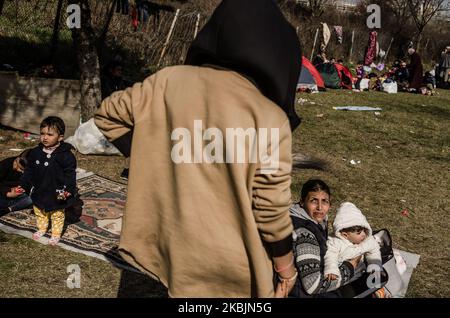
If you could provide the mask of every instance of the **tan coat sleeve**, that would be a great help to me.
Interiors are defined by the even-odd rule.
[[[262,240],[268,243],[274,243],[284,240],[288,237],[292,236],[293,226],[289,214],[289,208],[291,204],[291,190],[290,192],[292,161],[291,146],[292,138],[289,122],[287,120],[280,130],[279,161],[279,169],[272,174],[264,174],[257,170],[257,174],[254,180],[253,189],[253,210],[256,221]]]
[[[126,134],[131,131],[137,120],[142,120],[150,113],[143,108],[150,106],[151,98],[153,91],[155,76],[151,76],[141,83],[137,83],[130,87],[124,90],[115,92],[103,101],[100,107],[94,117],[95,124],[105,136],[108,140],[113,141]]]

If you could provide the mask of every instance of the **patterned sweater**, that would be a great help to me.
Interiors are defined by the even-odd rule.
[[[329,281],[324,278],[324,256],[326,252],[326,242],[327,238],[326,231],[315,230],[315,227],[320,230],[320,225],[310,218],[306,212],[296,204],[290,209],[295,229],[293,234],[294,244],[294,252],[296,264],[299,274],[299,278],[302,291],[300,294],[307,292],[305,296],[310,295],[316,295],[331,292],[348,283],[355,273],[353,267],[348,261],[344,262],[339,266],[340,274],[338,280],[333,281]],[[302,222],[305,226],[296,227],[296,221]]]
[[[294,240],[294,252],[296,256],[296,265],[299,272],[299,276],[302,285],[307,294],[314,295],[333,291],[346,284],[352,277],[354,272],[352,266],[345,262],[339,267],[340,273],[339,279],[334,281],[329,281],[324,278],[323,269],[323,263],[321,263],[321,248],[314,234],[307,229],[303,228],[295,229]]]

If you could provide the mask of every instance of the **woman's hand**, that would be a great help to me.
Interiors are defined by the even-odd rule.
[[[18,192],[17,193],[16,188],[11,188],[10,192],[6,193],[6,197],[9,198],[15,198],[21,195],[24,192]]]
[[[274,298],[287,298],[290,292],[291,292],[295,285],[297,278],[297,272],[293,275],[292,279],[283,279],[279,277],[279,281],[276,287],[275,294]]]
[[[277,275],[278,281],[275,292],[275,298],[286,298],[295,285],[297,279],[298,273],[294,263],[294,257],[292,252],[289,253],[283,256],[274,258],[274,268]]]
[[[336,275],[332,274],[327,274],[326,276],[325,274],[325,279],[329,281],[333,281],[338,279],[338,277]]]
[[[275,298],[287,298],[288,294],[289,294],[287,284],[284,280],[284,282],[278,282],[275,293]]]

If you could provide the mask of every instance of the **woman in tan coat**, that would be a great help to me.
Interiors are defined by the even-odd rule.
[[[296,85],[301,66],[301,49],[295,30],[285,19],[273,0],[223,0],[191,46],[186,59],[186,65],[166,68],[128,89],[114,93],[104,100],[95,117],[96,126],[125,154],[131,154],[128,194],[119,249],[124,259],[137,268],[166,285],[170,297],[274,297],[274,271],[279,279],[277,295],[283,296],[291,289],[297,276],[292,253],[292,224],[288,213],[291,202],[291,131],[299,125],[300,121],[294,110]]]

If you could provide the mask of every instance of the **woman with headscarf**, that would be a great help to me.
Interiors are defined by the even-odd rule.
[[[410,48],[408,49],[408,53],[410,56],[410,63],[408,67],[410,76],[409,83],[409,88],[414,90],[418,92],[423,85],[423,66],[421,58],[414,48]]]
[[[131,154],[127,202],[119,248],[122,257],[135,267],[166,285],[170,297],[271,297],[275,295],[274,272],[278,275],[277,295],[287,295],[293,286],[297,276],[292,253],[292,223],[289,216],[291,173],[291,133],[301,122],[294,109],[296,86],[301,67],[301,48],[295,30],[286,20],[274,0],[223,0],[192,44],[188,52],[185,65],[165,68],[145,80],[104,100],[95,117],[96,126],[125,154]],[[267,147],[261,147],[261,141],[267,141],[268,132],[271,136]],[[258,145],[259,158],[251,161]],[[269,158],[274,158],[271,167],[264,166]],[[258,132],[257,141],[250,136]],[[243,136],[240,143],[235,141]]]

